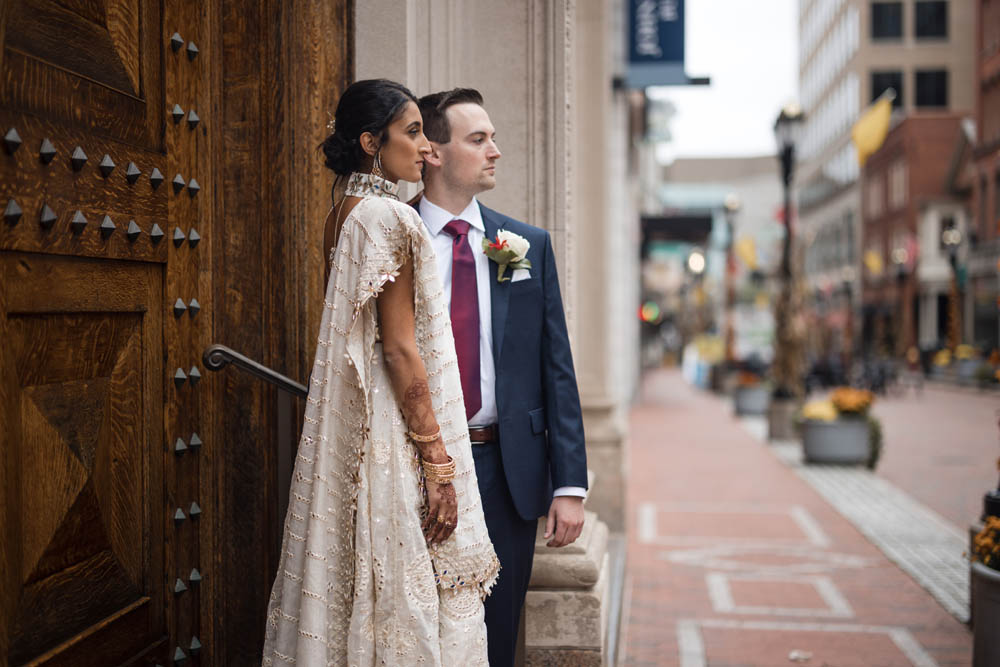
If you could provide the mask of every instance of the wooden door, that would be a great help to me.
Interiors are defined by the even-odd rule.
[[[210,0],[0,0],[0,210],[0,486],[0,665],[247,665],[259,660],[267,601],[281,547],[281,461],[292,458],[303,405],[290,403],[257,379],[233,371],[207,376],[200,355],[211,342],[225,343],[302,382],[311,369],[322,303],[322,230],[332,179],[317,148],[351,70],[351,0]]]
[[[203,591],[202,543],[211,541],[199,517],[213,505],[201,496],[202,459],[211,444],[211,429],[203,429],[199,397],[200,351],[211,337],[199,312],[211,307],[199,289],[204,264],[200,259],[211,239],[211,208],[200,205],[212,184],[204,109],[213,103],[203,51],[213,48],[201,3],[152,0],[7,0],[0,8],[0,206],[5,212],[0,228],[0,471],[0,665],[40,664],[63,665],[171,664],[206,655],[198,638]]]

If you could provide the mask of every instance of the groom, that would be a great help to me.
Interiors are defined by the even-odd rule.
[[[431,236],[450,311],[475,463],[487,527],[503,569],[485,608],[491,667],[506,667],[513,664],[521,610],[530,580],[537,519],[547,515],[546,532],[549,547],[567,546],[578,538],[584,522],[583,500],[587,485],[587,467],[581,410],[550,236],[545,230],[522,223],[479,204],[475,195],[495,187],[495,167],[501,154],[495,143],[495,131],[477,90],[456,89],[423,97],[419,104],[432,152],[425,157],[423,194],[416,206]],[[496,242],[498,231],[514,233],[531,244],[526,256],[531,269],[506,270],[504,282],[498,281],[498,265],[483,252],[483,238]],[[525,245],[515,237],[512,248]]]

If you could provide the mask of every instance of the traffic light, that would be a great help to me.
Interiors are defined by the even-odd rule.
[[[639,308],[639,318],[644,322],[654,324],[658,322],[661,316],[661,310],[658,304],[654,301],[647,301]]]

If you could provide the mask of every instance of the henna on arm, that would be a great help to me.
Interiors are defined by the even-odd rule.
[[[414,305],[414,278],[412,260],[403,264],[395,281],[387,282],[383,290],[376,299],[381,326],[383,346],[383,353],[391,383],[409,430],[422,435],[429,435],[437,432],[439,427],[434,413],[425,367],[417,348],[415,336]],[[447,462],[447,454],[443,441],[439,438],[430,443],[417,443],[423,459],[436,463]]]

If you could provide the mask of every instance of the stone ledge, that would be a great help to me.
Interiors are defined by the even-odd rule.
[[[588,588],[573,588],[529,590],[525,604],[525,639],[526,659],[529,664],[572,664],[564,662],[541,663],[532,661],[539,649],[564,655],[579,651],[594,652],[598,660],[595,664],[600,664],[600,659],[603,654],[608,607],[605,600],[609,576],[609,560],[605,553],[597,584]]]
[[[561,548],[550,548],[545,546],[544,533],[544,523],[540,523],[540,528],[536,538],[536,549],[530,583],[532,589],[539,587],[552,588],[589,588],[598,582],[608,545],[608,526],[593,513],[586,511],[584,528],[579,539],[572,544]]]
[[[597,650],[567,650],[535,649],[528,653],[525,660],[525,667],[602,667],[602,653]]]

